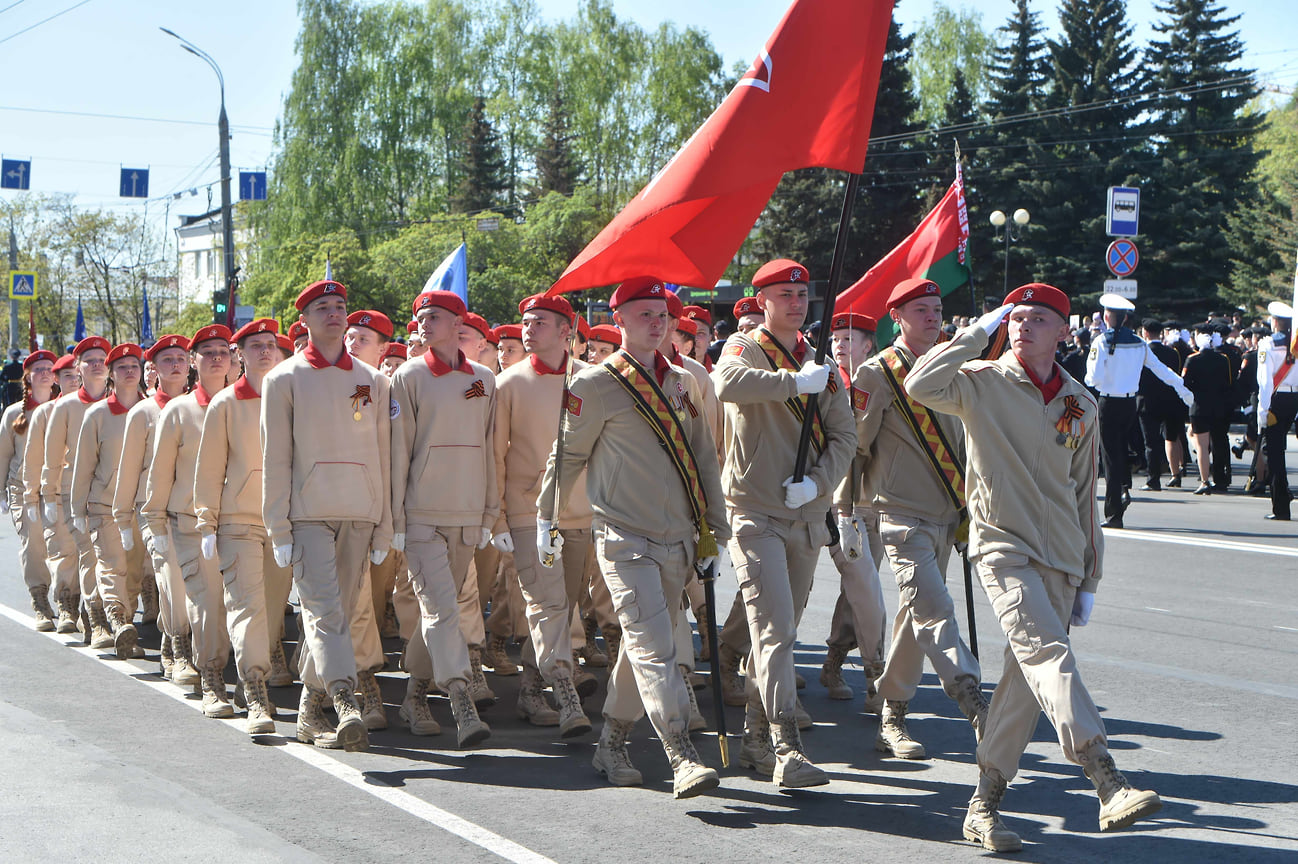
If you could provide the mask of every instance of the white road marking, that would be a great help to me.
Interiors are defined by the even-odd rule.
[[[557,864],[553,860],[398,788],[373,784],[366,779],[364,772],[331,758],[326,752],[312,746],[294,743],[285,747],[267,748],[275,752],[286,754],[386,803],[515,864]],[[54,641],[165,696],[201,712],[201,704],[185,697],[189,691],[164,680],[137,677],[142,668],[134,663],[103,659],[100,651],[77,645],[68,645],[67,640],[79,636],[51,633],[36,633],[48,637]],[[27,614],[0,603],[0,614],[22,626],[31,629],[34,619]],[[238,718],[218,720],[246,736],[245,720]]]
[[[1182,534],[1175,534],[1127,529],[1103,529],[1106,541],[1114,539],[1128,539],[1197,547],[1229,552],[1244,552],[1298,558],[1298,548],[1263,544],[1249,543],[1219,539],[1213,539]]]
[[[1293,632],[1298,632],[1298,628],[1284,626],[1282,625],[1274,625],[1276,629],[1284,631]]]
[[[1149,611],[1170,614],[1170,610],[1156,607],[1144,607],[1146,611]]]

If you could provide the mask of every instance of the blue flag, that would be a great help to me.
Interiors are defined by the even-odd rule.
[[[74,341],[79,342],[87,337],[81,301],[82,299],[78,298],[78,304],[74,330]]]
[[[455,293],[468,305],[467,288],[467,244],[461,243],[454,251],[445,258],[425,283],[422,291],[443,290]]]
[[[147,343],[153,341],[153,334],[146,286],[143,290],[143,313],[142,318],[141,341]]]

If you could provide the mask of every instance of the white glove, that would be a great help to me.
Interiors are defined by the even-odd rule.
[[[863,542],[859,522],[854,516],[846,516],[841,515],[836,519],[840,538],[840,547],[849,560],[859,559],[863,552]]]
[[[163,556],[167,555],[169,548],[169,535],[165,534],[155,534],[153,537],[153,545],[156,553]]]
[[[128,527],[119,527],[119,534],[123,550],[129,552],[133,550],[134,546],[134,533],[132,529]]]
[[[1006,304],[978,318],[974,325],[986,331],[988,336],[993,336],[1008,313],[1014,308],[1014,304]]]
[[[819,497],[819,490],[814,480],[810,477],[805,477],[800,481],[795,482],[793,478],[789,476],[782,484],[786,490],[785,499],[785,506],[790,509],[797,510]]]
[[[490,543],[492,539],[492,531],[488,528],[482,528],[481,531],[480,539],[477,545],[477,550],[485,549]]]
[[[84,534],[88,532],[87,518],[83,516],[75,516],[73,519],[73,526],[75,531]]]
[[[511,534],[507,531],[495,535],[491,538],[490,542],[492,546],[502,553],[512,553],[514,550],[514,545]]]
[[[37,522],[40,514],[39,509],[36,505],[29,505],[26,509],[26,516],[28,521],[33,524]]]
[[[1093,592],[1078,591],[1075,597],[1072,613],[1070,620],[1070,625],[1076,627],[1086,627],[1093,609],[1095,596]]]
[[[1187,389],[1183,389],[1180,395],[1183,402],[1187,408],[1193,408],[1194,402],[1194,395]]]
[[[9,503],[6,497],[0,497],[0,512],[4,512],[7,513],[9,510]]]
[[[60,505],[56,502],[48,502],[44,504],[43,513],[46,524],[52,525],[57,524],[60,520]]]
[[[292,552],[293,548],[291,544],[284,544],[282,545],[277,545],[273,547],[273,557],[278,567],[285,568],[291,566]]]
[[[214,533],[201,535],[200,547],[202,556],[205,560],[212,560],[216,554],[216,535]]]
[[[406,538],[406,533],[394,533],[391,543],[391,548],[399,552],[404,551]]]
[[[718,556],[712,555],[697,560],[697,569],[702,573],[706,573],[717,564]]]
[[[833,371],[832,367],[828,364],[817,365],[813,360],[807,360],[799,371],[793,374],[798,394],[802,395],[822,392],[828,384],[829,376]]]
[[[370,552],[370,559],[373,565],[381,565],[388,555],[388,549],[386,548],[381,549],[375,548]]]
[[[561,534],[555,533],[552,537],[551,532],[554,522],[537,518],[537,538],[536,543],[538,554],[541,563],[544,567],[546,559],[551,556],[556,560],[561,556],[561,551],[564,544],[564,539]]]

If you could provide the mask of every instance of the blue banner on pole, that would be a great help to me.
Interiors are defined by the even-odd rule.
[[[422,291],[443,290],[455,293],[468,305],[467,288],[467,245],[462,243],[445,258],[425,283]]]
[[[78,297],[78,303],[74,329],[74,341],[79,343],[82,340],[86,338],[86,331],[81,299]]]
[[[147,287],[143,289],[143,308],[141,334],[141,341],[145,343],[153,341],[153,335],[147,291]]]

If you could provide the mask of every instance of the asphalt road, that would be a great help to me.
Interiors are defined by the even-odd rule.
[[[0,712],[0,861],[176,862],[181,861],[395,861],[434,854],[441,861],[619,862],[624,861],[965,861],[985,854],[960,839],[960,824],[975,778],[972,733],[930,673],[912,705],[911,731],[927,745],[931,759],[919,763],[880,758],[872,746],[877,720],[861,713],[859,664],[847,671],[859,699],[832,703],[817,680],[838,579],[825,555],[801,631],[799,666],[809,683],[802,698],[818,724],[803,737],[810,754],[834,779],[818,789],[784,793],[734,766],[724,771],[716,795],[673,801],[668,765],[646,721],[639,726],[631,757],[646,776],[643,789],[609,788],[589,766],[594,739],[560,744],[551,730],[529,728],[513,716],[518,680],[488,677],[502,700],[483,715],[495,731],[486,749],[458,752],[451,733],[418,739],[396,728],[405,675],[380,675],[393,729],[373,735],[370,753],[325,753],[292,740],[297,688],[272,690],[285,718],[276,735],[249,739],[241,722],[204,719],[196,699],[157,677],[152,628],[142,630],[151,660],[123,664],[32,629],[11,524],[4,519],[0,533]],[[1293,862],[1298,859],[1298,675],[1298,527],[1263,521],[1268,502],[1238,495],[1197,497],[1184,489],[1135,494],[1124,531],[1107,533],[1106,571],[1090,626],[1073,634],[1082,673],[1103,713],[1117,764],[1137,786],[1158,790],[1166,805],[1155,820],[1115,834],[1098,834],[1096,798],[1079,768],[1065,762],[1044,719],[1004,804],[1005,819],[1026,841],[1022,861]],[[986,682],[998,680],[1004,641],[979,590],[976,620]],[[714,735],[696,739],[705,760],[720,767]],[[964,608],[959,566],[950,575],[958,609]],[[742,711],[728,709],[730,729],[741,729]],[[885,569],[885,595],[894,609],[896,592]],[[733,595],[733,573],[726,572],[720,597]],[[449,727],[449,709],[442,701],[433,712]],[[598,719],[603,689],[586,707]],[[699,692],[705,715],[712,711],[708,691]]]

